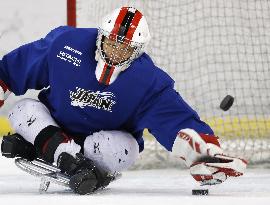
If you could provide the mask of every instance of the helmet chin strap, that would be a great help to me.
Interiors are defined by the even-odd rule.
[[[95,72],[96,77],[99,83],[105,85],[109,85],[114,82],[120,73],[128,67],[126,65],[118,66],[112,66],[106,63],[105,62],[100,56],[99,52],[97,50],[95,54],[95,59],[98,63],[97,64]]]

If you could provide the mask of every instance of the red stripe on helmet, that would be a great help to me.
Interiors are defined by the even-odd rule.
[[[120,28],[122,22],[125,16],[128,11],[128,7],[122,7],[118,15],[113,28],[110,34],[110,38],[109,36],[110,39],[115,39],[116,35],[117,35]]]
[[[109,85],[110,80],[115,68],[116,67],[112,66],[110,72],[109,76],[108,76],[106,81],[106,85]]]
[[[143,15],[142,14],[142,13],[137,10],[136,11],[130,26],[126,35],[126,39],[127,43],[132,40],[134,33],[135,32],[140,21]]]
[[[105,75],[108,64],[106,63],[105,62],[101,76],[99,80],[99,83],[102,83],[104,76]]]

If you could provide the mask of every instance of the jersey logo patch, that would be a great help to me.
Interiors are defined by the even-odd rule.
[[[83,53],[79,51],[74,49],[69,46],[65,46],[63,50],[60,50],[58,54],[57,53],[57,58],[61,58],[60,59],[69,63],[72,63],[74,66],[79,67],[81,63],[81,61],[80,57],[82,54]]]
[[[112,112],[112,108],[115,103],[116,105],[116,99],[115,95],[111,92],[103,92],[97,91],[85,90],[81,88],[76,87],[76,92],[70,91],[71,106],[78,106],[82,108],[87,107],[85,106],[93,107],[99,109],[101,109],[107,111]]]

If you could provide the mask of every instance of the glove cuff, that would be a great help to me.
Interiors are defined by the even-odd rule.
[[[201,134],[197,133],[195,130],[186,128],[188,129],[184,129],[180,130],[176,138],[172,148],[172,153],[177,157],[179,157],[184,160],[185,163],[188,167],[195,162],[201,157],[204,156],[209,156],[207,155],[213,156],[216,154],[222,154],[223,152],[218,141],[218,137],[214,136],[215,135]]]
[[[8,86],[1,80],[0,81],[0,86],[3,90],[5,92],[9,90]]]
[[[1,80],[0,81],[0,107],[4,104],[4,100],[8,99],[7,98],[10,94],[11,93],[10,90],[6,84]]]
[[[220,147],[220,144],[218,140],[220,138],[216,137],[218,136],[212,135],[201,133],[199,133],[200,137],[207,143],[213,144],[219,147]]]

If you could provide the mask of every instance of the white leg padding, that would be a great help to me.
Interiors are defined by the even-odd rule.
[[[35,139],[41,130],[50,125],[57,126],[58,126],[52,117],[49,111],[44,104],[43,104],[39,101],[32,99],[25,99],[18,101],[15,105],[10,111],[8,117],[13,128],[15,132],[19,134],[24,137],[24,139],[34,144]]]
[[[87,137],[84,143],[84,153],[86,157],[94,161],[96,165],[100,167],[106,171],[111,173],[118,172],[128,169],[135,161],[139,154],[139,147],[136,141],[132,135],[127,132],[121,131],[101,131]]]

